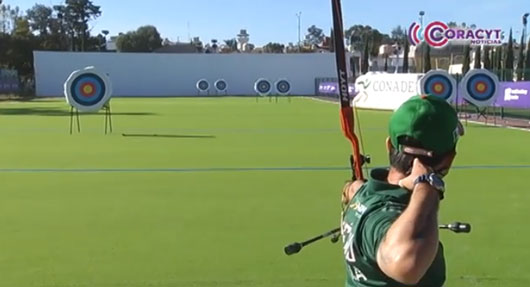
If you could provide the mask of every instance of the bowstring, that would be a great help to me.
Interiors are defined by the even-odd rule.
[[[359,136],[361,154],[366,157],[366,154],[364,148],[364,142],[361,129],[360,119],[356,105],[355,101],[352,98],[352,104],[353,112],[355,116],[355,127],[357,130],[358,138]],[[369,170],[368,163],[369,162],[364,162],[363,166],[365,175],[368,175]]]

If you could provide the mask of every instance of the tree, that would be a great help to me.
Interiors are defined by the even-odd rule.
[[[458,24],[456,22],[452,21],[451,21],[447,23],[448,27],[451,28],[457,28],[458,26]]]
[[[0,1],[0,29],[1,27],[0,33],[11,33],[15,26],[16,22],[20,15],[20,10],[18,6],[16,6],[13,8],[9,5],[2,4],[2,1]]]
[[[162,47],[162,39],[159,33],[155,27],[150,25],[140,27],[135,31],[128,32],[119,36],[116,43],[119,52],[152,52],[158,48]]]
[[[92,0],[65,0],[64,19],[67,23],[72,32],[73,38],[77,45],[81,51],[86,51],[86,42],[89,37],[89,29],[88,25],[89,21],[93,20],[100,16],[101,14],[100,6],[97,6],[93,4]]]
[[[509,38],[506,54],[506,56],[504,64],[505,73],[504,74],[504,80],[512,81],[513,79],[513,66],[514,62],[513,45],[512,29],[510,29]]]
[[[530,81],[530,38],[529,40],[526,48],[525,65],[524,80],[529,81]]]
[[[404,49],[403,68],[403,73],[408,73],[409,71],[409,61],[408,63],[409,57],[409,49],[410,51],[409,45],[410,45],[406,31],[403,37],[404,39]]]
[[[470,51],[471,49],[469,44],[464,47],[464,57],[462,69],[462,76],[464,76],[470,69],[470,61],[471,63],[470,55]]]
[[[283,44],[275,43],[269,42],[271,43],[269,43],[263,47],[264,52],[267,53],[283,53],[284,51],[285,46]]]
[[[30,28],[30,24],[26,18],[20,18],[15,22],[15,26],[13,31],[13,35],[14,37],[23,38],[29,38],[32,36]]]
[[[224,40],[226,46],[229,47],[231,52],[235,52],[238,51],[238,47],[237,46],[238,44],[236,39],[234,38],[232,39],[230,39]]]
[[[392,42],[389,36],[381,33],[377,30],[369,26],[358,25],[354,25],[345,31],[345,35],[354,49],[357,51],[363,51],[365,44],[365,42],[369,42],[369,50],[371,55],[376,56],[378,55],[380,44],[391,44]]]
[[[502,78],[502,73],[503,53],[503,47],[501,46],[497,47],[496,46],[495,52],[496,56],[495,57],[495,67],[497,74],[497,75],[501,80]]]
[[[425,46],[424,48],[425,50],[424,55],[423,68],[423,72],[426,73],[430,71],[431,70],[431,66],[430,49],[430,45],[423,45]]]
[[[333,27],[330,31],[330,36],[329,51],[333,53],[334,51],[335,53],[335,37]],[[344,39],[340,39],[343,41],[344,41]]]
[[[491,52],[491,50],[489,46],[485,46],[484,48],[483,61],[484,69],[491,70],[492,70]]]
[[[324,41],[325,37],[323,30],[319,28],[314,25],[312,25],[307,29],[307,33],[305,37],[305,41],[304,41],[306,45],[318,45]]]
[[[405,40],[406,33],[404,29],[399,25],[395,27],[394,27],[391,32],[391,39],[395,41],[396,42],[401,42],[404,38]]]
[[[49,33],[50,21],[52,17],[53,9],[41,4],[36,4],[30,9],[26,11],[26,16],[30,24],[32,30],[39,32],[40,35],[44,36]]]
[[[380,33],[377,29],[373,29],[369,35],[368,41],[370,45],[369,44],[370,55],[374,57],[378,56],[379,52],[379,48],[384,42],[389,40],[387,35]],[[391,42],[387,42],[387,44],[391,44]]]
[[[364,45],[364,49],[362,54],[361,67],[361,74],[365,74],[368,72],[369,68],[369,43],[367,40]]]
[[[10,69],[15,69],[23,77],[27,77],[33,73],[33,51],[37,49],[37,46],[33,36],[30,33],[29,37],[20,37],[17,35],[13,35],[2,33],[0,33],[0,54],[0,66],[6,67]]]
[[[481,46],[477,46],[476,51],[475,49],[474,64],[474,68],[477,69],[481,69],[482,64],[481,61]]]
[[[521,41],[519,47],[519,52],[517,64],[517,81],[521,81],[523,80],[524,64],[525,61],[524,56],[524,48],[525,42],[524,35],[526,33],[522,33],[521,37]]]
[[[356,74],[356,63],[357,65],[355,58],[356,57],[351,56],[350,59],[350,63],[351,75],[353,75],[354,79],[357,75]]]

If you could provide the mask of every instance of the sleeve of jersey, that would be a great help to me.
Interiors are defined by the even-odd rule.
[[[405,208],[399,205],[387,205],[372,211],[365,216],[365,219],[361,228],[361,241],[360,248],[362,253],[371,260],[376,261],[377,250],[381,241],[392,224],[399,216]]]

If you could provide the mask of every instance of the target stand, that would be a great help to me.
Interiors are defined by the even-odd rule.
[[[78,109],[71,106],[70,111],[70,130],[70,135],[74,134],[73,133],[73,129],[74,121],[76,124],[78,133],[82,132],[81,131],[80,124],[80,120],[79,111]]]
[[[81,132],[80,116],[78,112],[97,112],[103,108],[105,111],[105,134],[108,134],[108,126],[112,133],[112,125],[110,107],[110,102],[112,91],[112,86],[107,74],[102,73],[92,66],[85,69],[74,71],[68,78],[64,84],[64,92],[67,103],[70,105],[70,134],[72,134],[74,123],[77,127],[78,134]]]
[[[112,119],[112,113],[111,108],[110,101],[103,106],[103,109],[105,113],[105,134],[111,133],[113,132]]]
[[[492,104],[494,104],[497,97],[497,91],[499,83],[497,76],[489,71],[484,69],[476,69],[468,72],[464,77],[461,83],[461,89],[463,90],[464,98],[467,102],[471,104],[476,108],[478,115],[477,120],[483,116],[487,124],[488,119],[487,113]]]
[[[291,92],[291,86],[290,82],[286,79],[279,79],[275,84],[276,92],[276,103],[278,100],[278,95],[283,96],[288,98],[288,102],[291,103],[290,90]]]
[[[105,119],[104,123],[105,125],[104,130],[106,135],[113,132],[112,117],[112,113],[110,104],[110,100],[109,102],[105,104],[102,108],[104,111],[104,115]],[[75,108],[72,106],[70,109],[70,126],[69,124],[70,129],[69,130],[71,135],[73,134],[73,130],[74,124],[77,128],[77,132],[80,133],[81,131],[80,117],[79,113],[79,109]]]

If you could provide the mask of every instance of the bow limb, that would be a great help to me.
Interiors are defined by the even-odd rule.
[[[340,0],[331,0],[332,4],[333,17],[334,35],[335,41],[334,41],[339,90],[339,95],[341,106],[341,125],[343,133],[350,142],[352,147],[352,153],[354,160],[355,178],[359,180],[365,180],[362,171],[362,167],[364,160],[360,152],[359,141],[355,133],[354,109],[351,106],[351,98],[349,94],[348,77],[346,66],[345,51],[343,37],[344,39],[341,5]]]

